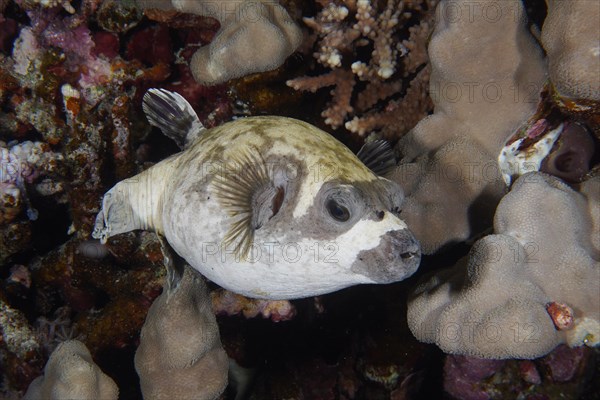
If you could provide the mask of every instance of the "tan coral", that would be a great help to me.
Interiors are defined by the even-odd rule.
[[[162,294],[152,304],[141,332],[140,344],[135,355],[135,365],[140,378],[140,383],[143,396],[147,399],[215,399],[223,392],[227,384],[228,358],[221,345],[217,323],[211,308],[211,303],[205,283],[197,273],[186,267],[184,275],[178,286],[173,290],[165,288]]]
[[[169,5],[168,0],[138,0],[138,4],[145,8],[158,8],[164,10],[174,9],[178,11],[213,17],[219,21],[221,28],[211,43],[200,48],[193,56],[190,65],[195,80],[202,84],[213,85],[254,73],[272,70],[280,66],[285,60],[302,42],[302,32],[283,7],[273,1],[226,0],[217,2],[202,0],[198,1],[180,0],[172,0]]]
[[[410,329],[419,340],[437,344],[444,352],[494,359],[517,358],[536,358],[546,354],[559,344],[566,343],[572,346],[600,344],[600,297],[597,292],[600,279],[600,248],[590,240],[600,235],[600,227],[597,220],[591,220],[590,215],[600,200],[600,177],[586,181],[579,194],[557,178],[536,172],[521,176],[500,203],[494,219],[494,233],[476,242],[468,256],[452,268],[438,273],[428,281],[418,286],[408,303],[408,321]],[[564,316],[567,321],[573,317],[572,329],[556,330],[554,320],[547,310],[548,303],[567,304],[573,311],[572,317]]]
[[[102,372],[93,361],[89,351],[84,344],[76,340],[71,340],[62,343],[54,350],[44,370],[44,375],[35,379],[29,387],[23,399],[28,400],[97,399],[117,400],[119,391],[113,380]]]
[[[495,206],[506,190],[497,165],[496,159],[507,137],[534,113],[539,93],[545,79],[545,64],[541,51],[527,29],[524,11],[520,2],[486,0],[473,7],[470,1],[441,2],[436,12],[436,26],[429,47],[432,70],[429,90],[435,105],[434,114],[424,119],[399,142],[397,149],[402,158],[397,169],[389,178],[399,183],[405,189],[406,200],[402,214],[421,242],[424,253],[432,253],[449,244],[467,239],[490,226]],[[499,10],[497,20],[492,20],[483,12],[487,9]]]
[[[549,60],[549,71],[552,82],[560,95],[570,99],[600,101],[600,6],[597,1],[583,0],[573,0],[569,1],[557,0],[547,0],[548,12],[543,25],[541,38]]]

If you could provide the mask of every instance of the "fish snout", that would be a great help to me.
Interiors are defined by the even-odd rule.
[[[390,251],[395,259],[400,260],[403,262],[414,264],[414,270],[410,273],[414,272],[420,261],[421,255],[420,244],[411,232],[406,229],[397,231],[393,231],[384,237],[384,241],[389,239],[390,245]]]
[[[379,245],[372,249],[361,251],[353,265],[352,270],[368,277],[377,283],[389,283],[399,281],[407,278],[413,274],[417,269],[420,263],[421,257],[421,249],[419,243],[412,233],[407,229],[387,231],[381,238]]]

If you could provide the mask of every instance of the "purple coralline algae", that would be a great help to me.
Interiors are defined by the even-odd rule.
[[[541,399],[567,398],[572,399],[579,398],[586,388],[575,383],[577,379],[591,373],[595,362],[595,356],[590,348],[571,349],[564,345],[558,347],[545,357],[533,361],[527,360],[489,360],[465,356],[447,355],[444,365],[444,388],[453,398],[463,400],[484,400],[505,399],[509,393],[512,398],[532,400]]]

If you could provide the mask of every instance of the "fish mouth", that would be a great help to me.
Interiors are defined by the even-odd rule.
[[[407,229],[387,231],[382,237],[378,246],[372,249],[362,251],[358,254],[357,259],[351,268],[353,272],[361,274],[367,277],[375,283],[385,284],[399,281],[408,278],[417,270],[421,260],[421,249],[419,243],[412,233]]]

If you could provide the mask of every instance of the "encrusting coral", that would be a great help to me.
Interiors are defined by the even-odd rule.
[[[25,400],[51,400],[74,399],[92,399],[117,400],[119,391],[113,380],[102,372],[94,362],[89,351],[84,344],[76,340],[70,340],[60,344],[52,354],[44,369],[44,375],[37,378],[33,381],[24,397]]]
[[[441,1],[436,12],[436,26],[428,49],[432,68],[430,90],[435,106],[434,114],[424,119],[397,144],[397,151],[402,155],[398,168],[387,177],[401,184],[407,197],[403,206],[403,215],[421,243],[425,254],[432,253],[448,244],[462,241],[490,226],[495,206],[505,192],[505,185],[500,175],[496,159],[508,136],[533,114],[546,76],[544,59],[541,51],[527,29],[526,18],[521,1],[486,0],[471,8],[470,1]],[[489,9],[498,10],[497,19],[491,21],[483,11]]]
[[[532,172],[520,177],[499,204],[494,220],[494,234],[485,237],[475,243],[468,256],[451,269],[439,273],[428,281],[418,286],[408,304],[408,322],[412,331],[419,340],[436,343],[443,351],[449,353],[496,359],[517,358],[536,358],[544,355],[563,342],[573,347],[584,345],[593,346],[600,344],[600,297],[597,292],[600,278],[600,178],[596,177],[582,183],[579,194],[557,178],[542,173]]]
[[[140,343],[135,356],[135,364],[139,377],[143,396],[147,399],[215,399],[223,392],[227,384],[228,358],[221,345],[218,326],[211,307],[211,302],[206,285],[196,272],[187,266],[178,287],[166,289],[154,302],[149,311],[141,332]]]
[[[314,32],[316,45],[314,56],[318,63],[331,70],[321,75],[299,77],[287,81],[287,85],[297,90],[314,92],[325,87],[333,86],[332,99],[322,113],[325,123],[335,129],[343,126],[350,131],[362,136],[377,130],[386,138],[396,139],[410,129],[431,110],[431,102],[426,93],[430,70],[427,65],[426,43],[432,28],[434,15],[432,11],[438,0],[429,0],[405,2],[396,0],[379,1],[359,0],[337,0],[333,1],[317,1],[323,8],[314,18],[304,18],[305,24]],[[403,38],[401,33],[406,28],[408,36]],[[409,26],[417,18],[420,23]],[[360,54],[369,53],[366,57]],[[386,104],[380,107],[381,101]]]
[[[302,42],[302,33],[285,9],[274,1],[229,0],[216,2],[203,0],[194,1],[178,0],[136,0],[142,8],[150,9],[155,8],[166,10],[174,9],[178,11],[213,17],[222,25],[211,43],[200,48],[193,56],[190,65],[195,79],[202,84],[213,85],[254,73],[272,70],[280,66],[285,60]]]

